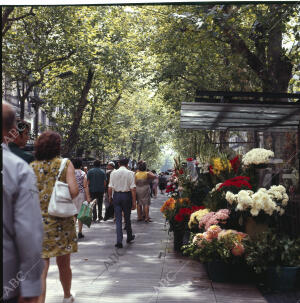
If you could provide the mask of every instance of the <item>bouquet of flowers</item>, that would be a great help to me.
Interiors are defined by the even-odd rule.
[[[243,259],[245,250],[244,245],[244,241],[248,238],[247,234],[239,232],[235,230],[226,230],[217,225],[212,225],[203,233],[199,233],[193,236],[191,242],[187,245],[182,248],[184,255],[188,255],[202,262],[210,262],[215,261],[222,260],[228,263],[241,263]]]
[[[214,225],[221,224],[225,225],[227,223],[227,219],[229,218],[230,211],[227,209],[222,209],[216,212],[209,212],[203,216],[199,222],[199,229],[201,230],[203,229],[208,230],[210,226]]]
[[[273,186],[268,190],[264,188],[260,188],[256,193],[250,190],[241,190],[238,194],[234,194],[229,191],[226,194],[226,199],[230,205],[234,206],[236,211],[247,211],[254,217],[258,216],[261,211],[270,216],[276,214],[283,215],[285,211],[284,208],[287,204],[289,199],[284,186],[280,185],[278,186]]]
[[[161,209],[161,211],[165,216],[170,225],[170,231],[179,230],[186,230],[187,228],[190,217],[191,214],[199,210],[205,208],[202,206],[198,206],[192,205],[190,200],[187,198],[180,198],[175,200],[174,198],[169,198],[164,204]]]
[[[274,157],[274,152],[270,150],[268,150],[261,148],[255,148],[251,150],[242,157],[242,163],[244,166],[257,165],[261,165],[268,164],[270,160],[271,157]]]

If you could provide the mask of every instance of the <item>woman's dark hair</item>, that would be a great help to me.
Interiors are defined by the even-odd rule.
[[[141,171],[146,171],[146,162],[142,161],[139,161],[138,164],[138,170]]]
[[[94,167],[100,167],[101,164],[100,159],[99,161],[98,159],[94,161]]]
[[[35,143],[35,156],[37,160],[50,160],[60,155],[61,143],[61,138],[59,134],[53,131],[45,131],[45,132],[41,134],[38,138]]]
[[[156,171],[154,170],[150,171],[154,174],[156,174]]]
[[[73,163],[75,169],[80,169],[82,166],[82,160],[79,158],[74,158],[76,159],[72,159],[72,163]]]

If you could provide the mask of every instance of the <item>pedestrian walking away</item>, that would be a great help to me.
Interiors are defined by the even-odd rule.
[[[72,160],[75,170],[75,174],[76,180],[79,190],[79,194],[73,200],[79,214],[82,205],[84,201],[91,202],[91,200],[87,182],[87,177],[85,173],[82,169],[82,160],[78,158]],[[78,222],[78,237],[79,239],[85,237],[82,233],[83,224],[79,219]],[[77,215],[75,215],[75,223],[77,219]]]
[[[116,224],[117,242],[115,246],[118,248],[122,248],[123,246],[122,242],[123,238],[122,221],[122,210],[124,214],[124,216],[127,235],[127,243],[131,243],[135,238],[132,232],[131,221],[130,217],[131,215],[131,210],[134,210],[136,207],[136,187],[134,177],[134,173],[127,169],[129,159],[123,159],[119,161],[120,167],[119,169],[112,172],[110,176],[110,181],[108,190],[109,198],[110,203],[113,203],[115,212],[116,220]]]
[[[58,133],[51,131],[46,131],[40,135],[35,144],[35,155],[37,160],[30,164],[34,171],[37,177],[37,185],[39,193],[40,203],[44,227],[44,236],[42,256],[45,261],[45,267],[42,276],[42,282],[43,290],[38,302],[44,303],[46,296],[46,281],[51,257],[56,257],[56,262],[58,266],[60,279],[64,293],[63,303],[70,303],[74,302],[74,297],[71,293],[72,272],[70,264],[70,254],[77,251],[77,240],[74,216],[64,218],[60,217],[55,217],[48,214],[48,207],[56,179],[58,175],[61,163],[63,159],[60,156],[61,142],[61,138]],[[79,191],[76,180],[74,167],[70,160],[67,160],[66,164],[60,176],[59,181],[67,183],[69,188],[70,194],[73,200],[78,195]]]
[[[97,203],[94,205],[93,212],[93,222],[99,221],[103,220],[102,212],[103,198],[105,190],[106,184],[106,176],[105,172],[101,169],[100,168],[101,163],[99,160],[95,160],[94,163],[94,168],[90,169],[88,172],[87,177],[90,195],[92,200],[97,199]],[[98,221],[97,218],[97,207],[98,209]]]
[[[106,174],[107,180],[106,184],[105,193],[104,199],[105,205],[106,210],[105,211],[104,221],[106,221],[111,218],[114,218],[114,209],[112,203],[109,203],[108,190],[108,186],[110,179],[110,175],[115,168],[115,163],[111,161],[107,165]]]
[[[138,221],[142,221],[144,216],[144,220],[146,223],[151,222],[151,221],[149,217],[149,210],[151,202],[150,192],[150,188],[149,185],[151,181],[155,179],[155,175],[152,172],[146,171],[146,162],[142,161],[138,161],[138,170],[136,174],[135,175],[136,191],[137,207]]]
[[[159,178],[159,188],[161,192],[161,194],[164,194],[164,190],[166,189],[167,183],[167,179],[164,173],[160,173]]]
[[[2,143],[3,157],[3,166],[2,170],[3,184],[3,241],[3,289],[2,298],[4,303],[15,303],[20,302],[37,303],[42,290],[41,276],[44,266],[44,262],[41,257],[43,237],[43,227],[38,192],[36,185],[36,178],[32,170],[25,161],[11,152],[5,142]],[[11,129],[16,127],[15,114],[12,108],[8,105],[2,105],[2,139],[7,138]]]
[[[157,189],[159,181],[158,175],[157,174],[155,170],[150,171],[155,175],[155,179],[152,182],[152,189],[154,197],[155,198],[157,198]]]

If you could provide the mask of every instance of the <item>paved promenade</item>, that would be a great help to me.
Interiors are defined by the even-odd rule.
[[[72,255],[71,263],[73,274],[72,291],[75,292],[76,303],[116,303],[120,302],[141,303],[175,303],[179,302],[204,303],[261,303],[266,302],[257,289],[253,285],[237,284],[211,283],[203,266],[198,262],[189,259],[173,252],[172,245],[172,239],[168,232],[163,218],[159,210],[162,204],[166,200],[166,196],[161,195],[156,199],[152,199],[151,212],[152,223],[137,222],[135,210],[132,215],[132,221],[133,231],[137,239],[131,244],[126,244],[126,234],[124,230],[123,249],[115,249],[114,244],[116,243],[115,226],[112,220],[91,225],[90,229],[84,227],[83,231],[85,238],[79,241],[78,253]],[[55,260],[52,258],[47,281],[47,296],[46,303],[62,303],[63,293]]]

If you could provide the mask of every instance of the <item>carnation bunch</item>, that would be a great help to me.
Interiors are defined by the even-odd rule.
[[[251,150],[242,157],[242,162],[244,166],[255,165],[265,164],[269,163],[271,157],[274,157],[274,152],[270,150],[268,150],[261,148],[255,148]]]
[[[230,211],[227,209],[222,209],[216,212],[210,212],[203,216],[199,222],[199,227],[201,230],[204,226],[205,230],[208,230],[211,225],[226,224],[226,221],[229,217]]]
[[[250,183],[249,182],[250,178],[245,176],[238,176],[227,180],[220,185],[218,186],[218,190],[220,190],[224,187],[230,187],[232,186],[240,188],[244,186],[250,189],[252,189],[252,187]]]
[[[278,186],[273,186],[268,190],[264,188],[260,188],[256,193],[250,190],[241,190],[238,194],[234,194],[229,191],[226,194],[226,199],[230,205],[236,205],[236,211],[250,211],[252,216],[257,216],[262,211],[271,217],[275,213],[279,213],[279,215],[284,215],[284,208],[287,204],[289,199],[284,186],[280,185]]]

